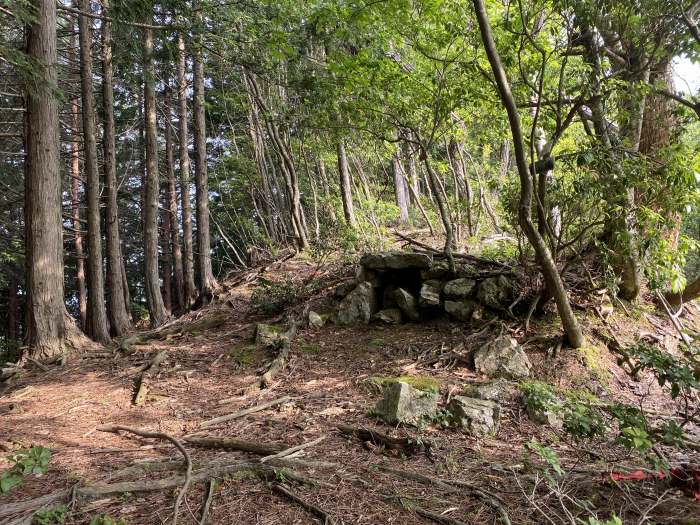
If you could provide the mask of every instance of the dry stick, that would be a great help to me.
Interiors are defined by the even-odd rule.
[[[211,426],[218,423],[235,419],[281,404],[286,403],[292,399],[288,396],[284,396],[264,403],[259,404],[227,415],[218,417],[201,423],[200,426],[205,427]],[[229,401],[228,398],[217,403],[222,404]]]
[[[334,522],[328,513],[322,509],[304,500],[292,492],[286,487],[280,484],[272,484],[271,486],[272,490],[290,499],[312,514],[320,518],[324,524],[332,524]]]
[[[176,525],[179,511],[180,505],[185,495],[191,480],[192,474],[192,462],[189,455],[179,440],[165,433],[159,432],[153,432],[136,429],[119,425],[105,425],[97,428],[99,430],[105,432],[118,433],[118,431],[125,431],[139,436],[148,438],[165,439],[171,442],[184,456],[186,463],[186,472],[184,482],[174,504],[173,517],[173,525]]]
[[[200,520],[199,521],[199,525],[205,525],[211,503],[213,499],[214,492],[216,485],[216,481],[212,478],[209,482],[209,484],[206,499],[203,508]]]
[[[324,440],[326,436],[321,436],[315,440],[292,447],[284,450],[272,455],[264,457],[260,459],[260,463],[265,463],[272,460],[284,457],[313,446],[319,443]]]

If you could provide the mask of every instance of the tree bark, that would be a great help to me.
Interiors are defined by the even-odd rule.
[[[399,224],[403,225],[407,225],[409,222],[408,197],[406,183],[403,176],[403,172],[398,151],[392,157],[392,169],[394,181],[396,203],[399,209]]]
[[[61,176],[59,166],[59,113],[56,95],[57,83],[57,47],[56,30],[57,26],[56,7],[54,0],[36,0],[31,4],[35,7],[34,18],[27,28],[27,54],[41,69],[42,81],[27,86],[25,123],[26,151],[25,174],[25,238],[27,285],[27,340],[32,358],[42,360],[52,360],[62,355],[65,337],[63,248],[61,194]]]
[[[184,279],[182,253],[180,243],[178,217],[177,196],[172,137],[171,106],[171,91],[168,85],[165,91],[165,110],[166,114],[165,125],[165,141],[166,153],[165,157],[166,167],[166,175],[168,183],[166,205],[170,223],[170,239],[173,263],[174,285],[174,306],[173,311],[182,312],[184,308]]]
[[[76,286],[78,293],[78,304],[81,330],[87,331],[87,289],[85,279],[85,258],[83,244],[82,224],[80,218],[80,159],[78,135],[79,123],[79,114],[78,101],[75,97],[71,102],[72,124],[70,158],[71,214],[74,238],[74,244],[76,255]]]
[[[105,301],[100,212],[100,192],[97,153],[93,84],[92,53],[92,31],[91,22],[87,15],[79,15],[80,66],[84,155],[84,162],[86,183],[87,219],[87,236],[88,246],[87,269],[88,301],[87,316],[88,335],[96,341],[107,345],[110,340]],[[90,11],[90,0],[77,0],[74,5],[85,13]]]
[[[341,198],[343,206],[344,216],[347,224],[352,228],[356,228],[356,220],[354,212],[352,192],[350,178],[348,162],[345,148],[345,144],[343,140],[339,140],[337,144],[337,155]]]
[[[549,287],[553,291],[558,310],[568,342],[573,348],[580,348],[584,343],[584,338],[577,320],[574,315],[563,282],[553,259],[543,239],[533,225],[531,213],[533,186],[523,143],[522,129],[517,107],[494,41],[483,0],[473,0],[482,40],[495,78],[501,100],[507,111],[512,136],[521,188],[518,214],[520,226],[534,249],[544,277]]]
[[[161,292],[159,275],[158,256],[158,206],[159,186],[157,133],[153,59],[153,30],[146,27],[143,31],[144,106],[146,153],[146,169],[144,215],[144,255],[145,277],[145,290],[152,326],[156,327],[166,323],[168,316]]]
[[[119,227],[116,168],[115,130],[113,84],[112,41],[112,22],[105,19],[102,23],[102,59],[103,131],[104,185],[106,206],[105,215],[105,232],[107,255],[108,316],[112,335],[116,337],[123,336],[131,330],[129,311],[128,294],[122,277],[124,262],[122,254]],[[102,0],[103,12],[109,11],[109,0]]]
[[[193,103],[195,170],[196,201],[197,245],[198,250],[197,259],[199,282],[199,297],[206,303],[212,299],[214,289],[218,286],[213,274],[212,266],[210,240],[210,225],[208,201],[209,197],[206,141],[204,74],[201,47],[197,46],[193,53],[193,69],[194,99]],[[201,13],[198,17],[201,25]]]
[[[179,154],[183,235],[183,263],[184,285],[184,308],[188,310],[196,297],[196,289],[194,275],[192,221],[190,195],[190,162],[188,146],[188,120],[186,66],[186,61],[184,37],[181,32],[178,36],[178,59],[177,68],[179,135]]]

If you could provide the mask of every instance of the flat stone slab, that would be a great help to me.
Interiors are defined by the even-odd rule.
[[[367,269],[392,269],[396,270],[407,269],[420,269],[418,270],[428,269],[432,265],[433,259],[431,255],[410,252],[394,251],[367,253],[360,259],[360,264]]]

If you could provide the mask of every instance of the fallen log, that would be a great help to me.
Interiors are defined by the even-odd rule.
[[[197,446],[208,448],[215,448],[229,450],[236,450],[266,456],[274,455],[287,449],[288,445],[277,443],[259,443],[242,440],[234,438],[207,436],[200,437],[198,436],[186,436],[182,439],[188,443]]]
[[[364,442],[370,442],[375,445],[383,447],[389,450],[396,450],[410,456],[418,453],[423,452],[430,457],[432,443],[427,440],[408,438],[401,438],[393,437],[372,429],[360,427],[353,427],[341,424],[337,426],[341,433],[354,437]]]

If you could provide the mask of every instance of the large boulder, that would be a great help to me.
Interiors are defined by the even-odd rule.
[[[401,310],[397,308],[386,308],[381,310],[374,315],[372,319],[379,322],[387,324],[400,324],[402,320]]]
[[[455,396],[450,402],[447,408],[450,414],[450,420],[453,426],[465,429],[472,435],[476,437],[483,437],[495,434],[498,430],[500,423],[500,408],[498,404],[492,401],[485,400],[460,396]]]
[[[438,391],[430,390],[419,390],[402,381],[394,381],[385,385],[382,398],[375,407],[376,414],[387,423],[393,425],[401,423],[417,426],[428,419],[434,417],[437,412]]]
[[[376,300],[375,291],[371,283],[367,282],[362,282],[341,301],[337,315],[337,320],[340,325],[349,325],[361,323],[367,324],[376,310]]]
[[[429,280],[422,284],[419,296],[419,305],[424,308],[432,308],[440,306],[441,285],[440,281],[434,280]]]
[[[417,321],[421,318],[417,308],[417,302],[414,296],[409,292],[402,288],[397,288],[394,293],[394,298],[398,307],[406,317],[413,321]]]
[[[461,278],[453,280],[447,282],[444,287],[444,293],[447,298],[456,299],[465,299],[471,297],[476,289],[477,284],[474,280],[466,278]]]
[[[494,309],[499,309],[507,306],[513,295],[513,287],[511,282],[506,277],[502,276],[494,277],[485,279],[479,283],[477,291],[477,298],[481,304]]]
[[[444,304],[445,311],[454,319],[465,322],[471,319],[477,305],[475,302],[467,299],[460,301],[446,300]]]
[[[474,364],[477,371],[490,377],[517,380],[528,377],[532,366],[525,352],[515,339],[508,336],[501,336],[486,344],[476,351],[474,355]]]
[[[409,252],[394,251],[370,253],[364,255],[360,260],[360,264],[367,269],[391,269],[395,270],[410,269],[426,269],[430,267],[432,263],[432,256],[425,254]]]

